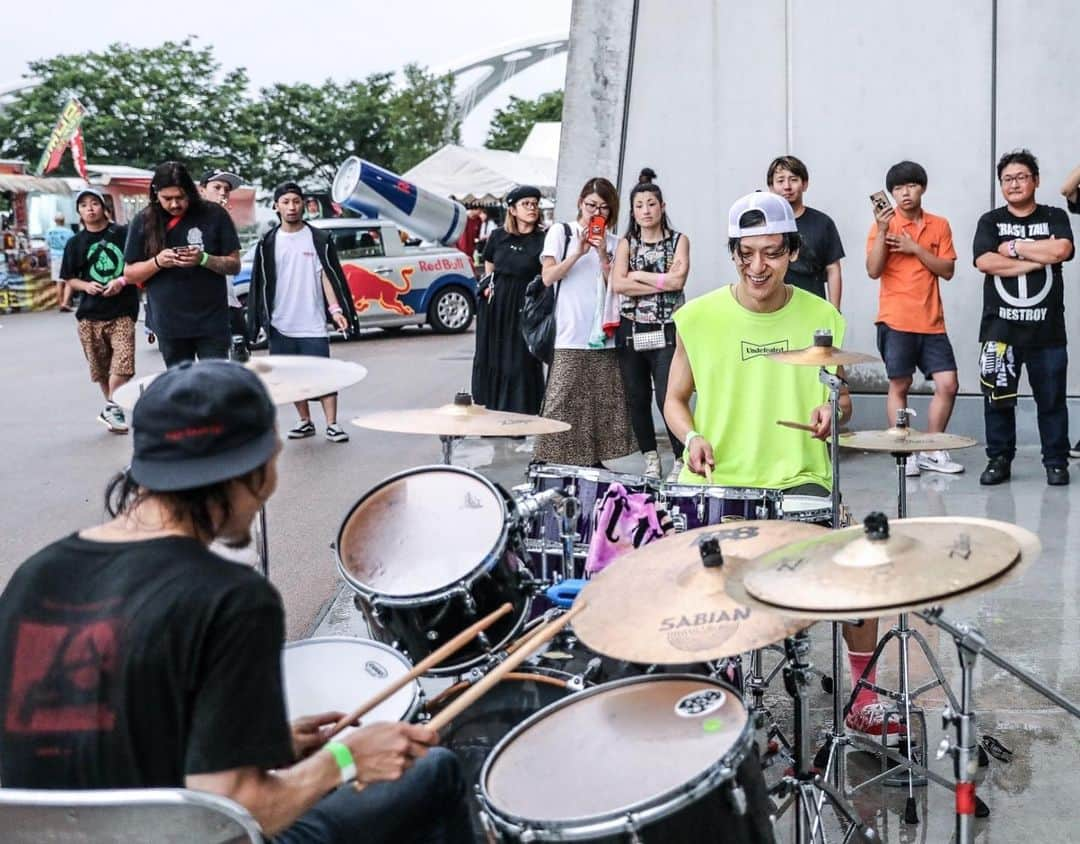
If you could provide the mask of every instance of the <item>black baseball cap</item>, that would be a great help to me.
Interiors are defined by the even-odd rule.
[[[285,181],[277,186],[274,190],[273,199],[275,203],[283,196],[290,193],[294,193],[298,195],[303,199],[305,194],[299,184],[294,181]]]
[[[228,184],[231,190],[234,190],[240,186],[241,180],[239,176],[229,171],[219,170],[212,170],[204,175],[200,183],[204,187],[213,181],[222,181]]]
[[[219,359],[197,362],[185,362],[169,369],[151,382],[135,404],[132,420],[134,451],[130,471],[132,480],[151,491],[168,492],[196,488],[242,476],[266,463],[277,449],[278,437],[275,426],[276,410],[264,385],[255,373],[239,364]]]

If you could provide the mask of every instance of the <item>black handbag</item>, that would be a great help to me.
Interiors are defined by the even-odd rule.
[[[545,364],[550,365],[553,359],[556,333],[556,308],[559,284],[545,286],[541,275],[537,275],[527,285],[521,312],[521,329],[523,338],[530,353]],[[564,261],[569,244],[571,233],[570,226],[564,223],[565,237],[563,256]]]

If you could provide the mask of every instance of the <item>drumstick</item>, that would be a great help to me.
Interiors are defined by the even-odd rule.
[[[703,463],[706,481],[708,485],[713,485],[712,467],[706,460]]]
[[[785,427],[810,432],[814,432],[814,427],[810,425],[786,420],[777,420],[775,424]]]
[[[411,671],[383,689],[352,713],[340,719],[326,736],[327,741],[389,698],[398,691],[418,678],[432,667],[448,657],[470,642],[476,635],[485,630],[500,618],[512,610],[512,605],[507,602],[457,635],[414,666]]]
[[[500,664],[435,716],[427,725],[438,731],[445,727],[464,710],[510,673],[522,662],[530,656],[542,645],[551,639],[581,611],[588,605],[584,603],[576,603],[566,614],[544,625],[528,638],[526,642]]]

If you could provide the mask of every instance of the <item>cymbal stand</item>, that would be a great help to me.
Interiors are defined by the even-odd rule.
[[[577,528],[577,519],[580,509],[580,503],[576,495],[576,485],[571,485],[567,495],[555,506],[559,516],[560,538],[562,549],[562,578],[566,580],[574,578],[575,547],[578,537]]]
[[[962,674],[960,703],[946,707],[943,713],[943,727],[955,727],[955,742],[945,738],[940,742],[937,759],[949,754],[953,760],[956,781],[955,818],[955,844],[973,844],[975,839],[974,820],[986,807],[976,795],[973,774],[977,770],[979,757],[975,723],[973,698],[975,661],[980,654],[1074,717],[1080,718],[1080,707],[1060,695],[1023,670],[1016,667],[987,647],[985,639],[979,631],[967,625],[950,623],[942,617],[940,608],[932,608],[916,614],[925,621],[939,628],[952,637],[956,645]]]
[[[452,465],[454,447],[455,441],[462,438],[446,435],[441,435],[439,437],[442,447],[442,463],[445,465]]]
[[[794,802],[795,829],[794,844],[814,844],[827,841],[823,824],[822,807],[827,800],[839,819],[848,825],[842,841],[872,842],[877,840],[876,834],[859,820],[845,802],[841,793],[812,770],[810,750],[810,703],[807,691],[810,683],[811,665],[803,659],[808,648],[808,640],[789,637],[784,644],[787,663],[783,670],[785,686],[794,703],[795,773],[784,777],[770,790],[771,794],[791,798]],[[780,812],[787,808],[787,801]]]

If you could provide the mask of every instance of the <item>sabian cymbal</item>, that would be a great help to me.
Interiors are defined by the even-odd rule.
[[[847,351],[837,347],[825,345],[815,345],[806,348],[782,352],[774,352],[766,356],[781,363],[797,365],[818,367],[880,362],[879,358],[863,353]]]
[[[366,414],[352,420],[352,424],[363,428],[402,433],[423,434],[456,437],[473,436],[507,437],[557,433],[570,430],[570,424],[557,420],[525,414],[488,410],[482,406],[473,404],[467,394],[459,394],[455,402],[435,408],[388,411]]]
[[[838,443],[841,447],[867,451],[877,451],[899,453],[912,453],[926,451],[963,449],[977,445],[977,441],[972,438],[955,434],[922,432],[909,428],[894,427],[884,430],[857,431],[848,433],[840,432]]]
[[[367,374],[366,368],[359,364],[342,360],[308,356],[274,355],[254,357],[243,365],[257,374],[268,391],[274,404],[281,405],[330,394],[363,380]],[[146,387],[162,373],[158,372],[129,382],[114,392],[113,400],[126,410],[131,410]]]
[[[650,664],[677,664],[713,660],[749,651],[778,641],[808,626],[811,622],[740,604],[725,592],[725,581],[736,576],[744,558],[754,557],[780,545],[816,537],[827,532],[825,528],[807,523],[778,521],[732,522],[690,530],[649,544],[622,557],[590,581],[577,598],[588,605],[573,622],[575,634],[591,649],[617,659]],[[716,536],[725,562],[718,568],[706,568],[702,562],[701,541]]]
[[[728,588],[732,597],[769,610],[810,618],[835,620],[886,615],[934,606],[991,586],[1021,562],[1024,551],[1030,556],[1037,554],[1038,540],[1015,526],[987,520],[898,519],[887,522],[888,538],[873,538],[864,527],[855,527],[805,539],[770,551],[746,563],[739,571],[741,583]]]

